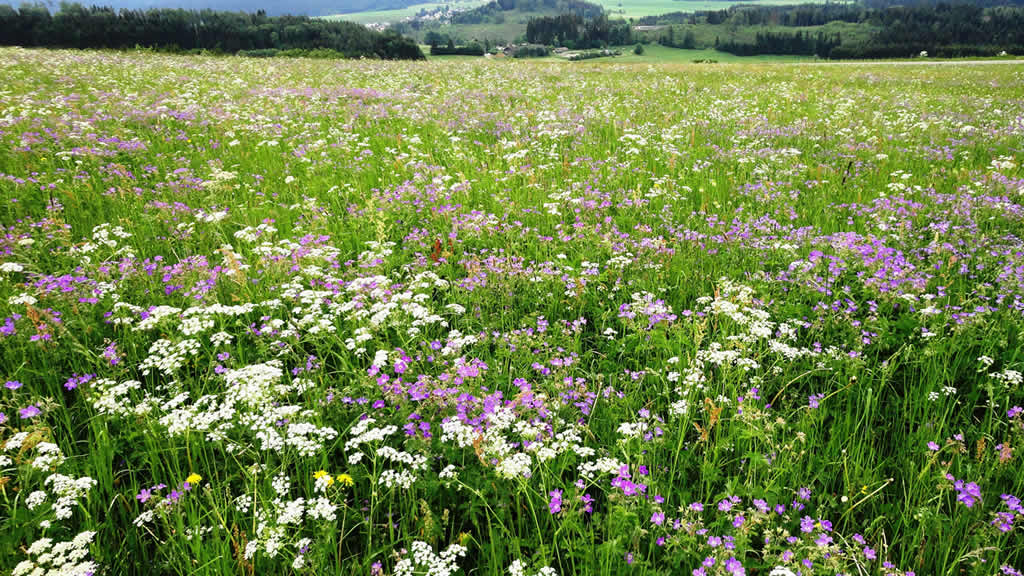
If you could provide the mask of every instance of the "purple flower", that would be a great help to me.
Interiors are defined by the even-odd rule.
[[[954,489],[958,492],[957,501],[962,502],[966,507],[971,508],[978,501],[982,499],[980,488],[977,484],[972,482],[966,483],[961,480],[954,480]]]
[[[933,441],[929,441],[927,444],[928,449],[931,451],[937,451],[941,448],[940,447],[937,443]]]
[[[733,520],[732,524],[734,528],[739,528],[744,524],[745,520],[743,514],[739,515]]]
[[[630,552],[625,555],[625,561],[630,565],[633,563],[634,557],[633,553],[631,552]]]
[[[735,496],[731,496],[721,500],[718,504],[718,510],[722,512],[726,512],[730,510],[735,504],[739,503],[740,498]]]
[[[152,497],[152,493],[150,489],[143,488],[135,497],[141,503],[145,503]]]
[[[115,366],[120,363],[120,359],[117,348],[117,342],[112,342],[107,346],[105,347],[102,356],[109,361],[110,365]]]
[[[651,517],[651,522],[656,525],[659,526],[663,525],[666,517],[664,513],[660,510],[653,513]]]
[[[700,502],[694,502],[689,505],[689,509],[696,512],[703,512],[704,508],[703,504]]]
[[[12,380],[5,383],[5,388],[11,390],[15,390],[23,386],[20,381]]]
[[[809,533],[813,531],[815,523],[813,519],[808,516],[804,516],[800,522],[800,527],[801,531],[805,533]]]
[[[41,410],[37,406],[33,404],[21,409],[19,412],[20,418],[25,419],[29,419],[34,417],[41,413]]]
[[[1012,511],[1022,514],[1024,514],[1024,505],[1023,507],[1020,499],[1010,494],[1002,494],[1000,497],[1004,502],[1008,508]]]
[[[549,510],[552,515],[560,513],[562,510],[562,490],[554,490],[548,493],[551,498],[548,504]]]
[[[823,393],[818,393],[820,394],[815,394],[808,397],[808,404],[810,409],[816,409],[820,407],[820,401],[825,398]]]
[[[811,488],[807,487],[800,487],[797,492],[797,497],[801,500],[807,502],[809,501],[812,494]]]
[[[594,498],[590,495],[585,493],[579,498],[584,505],[583,507],[583,511],[588,514],[593,512],[593,506]]]
[[[734,557],[730,557],[725,563],[725,568],[728,573],[734,576],[740,576],[745,575],[745,570],[741,563]]]
[[[863,551],[864,557],[868,560],[874,560],[877,558],[877,554],[875,550],[869,547],[864,546]]]

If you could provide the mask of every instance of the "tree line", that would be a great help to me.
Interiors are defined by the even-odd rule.
[[[815,34],[796,32],[795,34],[785,33],[758,32],[753,43],[735,42],[721,42],[715,47],[719,50],[737,55],[744,56],[767,54],[814,55],[826,57],[830,55],[834,48],[841,44],[841,38],[839,34],[829,35],[822,32]]]
[[[601,48],[612,45],[622,45],[631,44],[634,38],[630,24],[623,20],[610,20],[603,13],[591,18],[586,18],[574,13],[565,13],[555,16],[545,16],[532,18],[528,21],[526,35],[527,42],[545,45],[558,45],[573,49],[582,49]]]
[[[172,51],[210,51],[220,53],[266,54],[270,51],[288,51],[293,54],[330,51],[346,58],[425,59],[422,51],[412,40],[390,31],[378,32],[350,22],[313,19],[303,16],[270,17],[263,12],[252,13],[205,10],[197,11],[177,9],[117,10],[107,7],[84,7],[79,4],[62,3],[58,11],[52,14],[43,4],[25,4],[16,9],[8,5],[0,5],[0,44],[30,47],[91,48],[121,49],[143,47]]]

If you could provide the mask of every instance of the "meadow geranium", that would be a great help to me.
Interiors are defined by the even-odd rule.
[[[552,515],[560,513],[562,510],[562,490],[554,490],[549,492],[550,499],[548,503],[549,511]]]

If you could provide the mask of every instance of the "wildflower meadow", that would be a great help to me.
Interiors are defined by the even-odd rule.
[[[463,61],[398,62],[179,56],[134,52],[4,50],[0,54],[0,571],[15,576],[350,574],[372,575],[1021,576],[1024,555],[1024,68],[1017,64],[665,64]]]

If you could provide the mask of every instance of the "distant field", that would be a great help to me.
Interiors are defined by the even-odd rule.
[[[705,10],[719,10],[728,8],[735,4],[744,4],[768,6],[773,5],[803,4],[810,3],[824,3],[823,1],[813,0],[756,0],[748,2],[739,2],[704,0],[592,0],[593,2],[602,6],[611,14],[629,18],[637,18],[674,12],[689,12]]]
[[[824,3],[818,0],[755,0],[747,2],[739,2],[704,0],[593,0],[594,3],[602,5],[611,15],[627,18],[636,18],[673,12],[687,12],[724,9],[739,3],[765,6],[810,3]],[[387,22],[396,22],[416,14],[424,9],[431,9],[443,6],[451,2],[426,2],[401,9],[363,12],[333,15],[325,18],[346,20],[364,24]],[[457,4],[469,8],[486,4],[488,0],[466,0]]]
[[[830,35],[839,33],[846,41],[866,41],[876,29],[865,24],[858,24],[842,22],[831,22],[822,26],[789,27],[767,26],[752,26],[734,27],[727,24],[720,24],[716,25],[703,23],[694,25],[675,25],[673,31],[676,40],[680,39],[688,32],[693,32],[696,47],[709,47],[714,46],[716,37],[722,42],[731,41],[753,43],[758,33],[777,33],[793,34],[797,32],[801,32],[806,35],[816,35],[819,31]],[[643,33],[648,40],[657,41],[668,34],[667,28]]]

